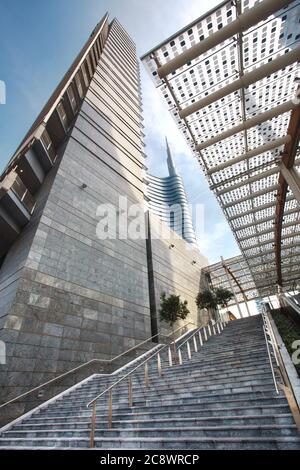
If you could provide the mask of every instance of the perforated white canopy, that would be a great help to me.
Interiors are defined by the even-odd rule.
[[[290,117],[299,111],[296,95],[300,77],[300,1],[241,0],[223,3],[176,34],[143,56],[142,60],[149,71],[193,153],[198,160],[229,223],[242,253],[244,262],[261,296],[275,294],[279,283],[288,291],[299,277],[300,245],[299,207],[290,189],[281,199],[284,209],[279,221],[278,197],[281,190],[278,165],[276,161],[287,148],[293,147],[293,166],[297,169],[300,164],[299,147],[294,145],[295,135],[289,135]],[[276,230],[279,226],[280,234],[276,239]]]

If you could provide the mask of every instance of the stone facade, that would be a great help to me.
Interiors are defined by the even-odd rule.
[[[145,173],[139,74],[139,68],[134,44],[120,24],[113,20],[98,65],[73,125],[59,150],[55,165],[48,173],[39,191],[35,194],[36,206],[31,218],[5,256],[0,272],[0,315],[1,339],[6,345],[7,360],[5,365],[0,365],[1,402],[5,402],[34,387],[92,359],[110,359],[154,334],[154,328],[160,328],[157,319],[159,296],[162,291],[179,293],[189,304],[191,321],[200,321],[194,302],[200,283],[201,267],[207,262],[196,250],[187,249],[185,240],[178,239],[171,251],[167,240],[151,239],[152,256],[149,260],[149,243],[144,239],[99,239],[96,232],[98,222],[97,209],[100,204],[109,204],[119,209],[119,195],[127,197],[129,203],[144,205]],[[156,230],[154,221],[151,225],[152,232]]]
[[[159,217],[152,213],[150,215],[150,223],[151,239],[147,243],[151,243],[152,263],[152,272],[150,276],[152,284],[152,294],[155,298],[151,306],[152,323],[156,324],[157,330],[165,334],[169,333],[170,329],[165,324],[161,323],[159,318],[160,298],[161,293],[180,295],[182,300],[187,300],[190,313],[186,320],[178,322],[178,327],[190,321],[200,325],[208,320],[207,313],[198,309],[195,303],[196,295],[203,286],[204,280],[201,269],[208,265],[208,261],[199,251],[197,247],[178,236],[176,233],[171,231],[171,237],[168,239],[169,228]],[[159,234],[163,234],[162,238]]]
[[[93,358],[106,359],[122,352],[151,335],[146,248],[145,240],[98,240],[96,233],[97,219],[96,212],[99,204],[108,203],[118,206],[118,195],[127,196],[129,203],[144,203],[144,160],[141,130],[141,109],[138,65],[134,44],[118,22],[114,20],[95,74],[67,143],[55,168],[50,172],[37,198],[37,206],[32,218],[8,253],[2,266],[0,277],[2,338],[7,345],[7,366],[1,366],[1,382],[5,385],[1,399],[5,401],[34,386]]]

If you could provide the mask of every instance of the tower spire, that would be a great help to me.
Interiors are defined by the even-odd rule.
[[[177,174],[170,148],[168,142],[167,137],[164,139],[166,139],[167,157],[167,162],[169,174],[169,176],[174,176]]]

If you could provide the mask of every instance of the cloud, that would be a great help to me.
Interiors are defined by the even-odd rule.
[[[198,242],[199,247],[201,252],[205,254],[209,260],[210,263],[214,263],[220,260],[220,256],[224,256],[226,258],[237,255],[237,250],[231,238],[233,238],[231,233],[230,228],[226,220],[219,220],[216,222],[207,224],[204,218],[204,225],[203,229],[199,229],[197,234]]]

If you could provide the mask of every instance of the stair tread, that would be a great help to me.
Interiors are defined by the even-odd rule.
[[[226,448],[243,446],[260,449],[265,445],[269,448],[300,448],[300,436],[294,435],[297,429],[284,394],[276,395],[262,329],[261,317],[257,316],[229,323],[220,335],[211,335],[198,352],[194,351],[193,339],[191,339],[192,359],[187,361],[185,344],[181,349],[185,361],[183,365],[166,366],[167,350],[161,353],[163,360],[163,377],[158,377],[155,363],[149,365],[150,388],[141,388],[144,371],[140,368],[133,379],[134,395],[132,408],[127,405],[127,385],[124,381],[114,393],[112,430],[107,429],[107,395],[98,401],[95,434],[95,447],[108,449],[153,448],[190,448]],[[85,406],[100,391],[111,385],[123,376],[118,373],[113,375],[95,374],[74,388],[20,420],[0,435],[0,449],[7,449],[80,449],[89,447],[89,439],[91,410]]]

